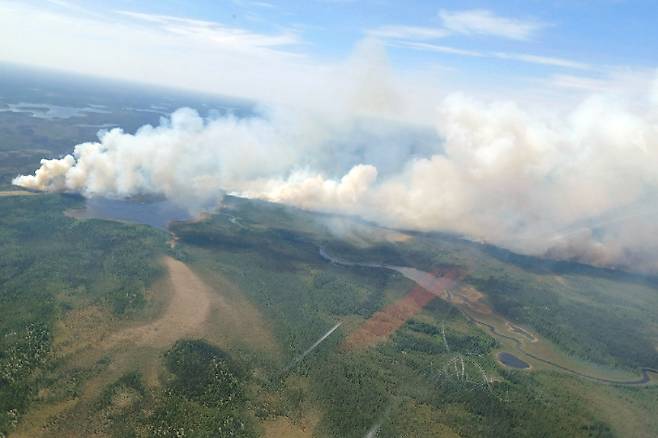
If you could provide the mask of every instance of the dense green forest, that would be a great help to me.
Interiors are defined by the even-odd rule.
[[[50,366],[53,323],[57,318],[77,307],[92,303],[109,309],[119,317],[127,317],[140,311],[144,304],[144,289],[162,272],[154,258],[165,249],[163,233],[144,227],[129,226],[103,221],[76,221],[65,216],[63,210],[81,205],[81,200],[74,197],[55,195],[24,196],[0,197],[0,306],[2,313],[0,320],[0,432],[5,434],[25,412],[40,383],[34,376],[36,370]]]

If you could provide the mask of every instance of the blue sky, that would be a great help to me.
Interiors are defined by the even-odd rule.
[[[109,1],[71,2],[99,11],[123,10],[206,20],[263,33],[275,33],[287,30],[298,32],[300,39],[311,47],[301,49],[328,56],[342,56],[369,30],[384,26],[412,26],[438,30],[446,28],[441,16],[442,11],[453,17],[460,12],[487,12],[494,17],[531,25],[525,39],[487,33],[466,33],[454,32],[434,40],[466,50],[530,51],[538,55],[570,58],[591,63],[606,64],[654,65],[658,46],[658,3],[648,0],[546,0],[464,1],[326,0],[288,1],[248,0],[227,0],[151,1],[115,0]],[[413,57],[421,59],[429,54]]]
[[[285,77],[293,84],[307,81],[317,71],[325,71],[353,56],[355,46],[365,38],[384,48],[393,69],[414,77],[413,81],[435,82],[444,87],[496,90],[500,93],[527,87],[539,89],[551,87],[585,93],[606,88],[611,78],[653,71],[657,67],[658,41],[658,5],[655,1],[629,0],[538,0],[478,1],[308,0],[304,1],[244,0],[179,0],[161,1],[107,0],[0,0],[0,60],[45,66],[86,73],[233,94],[246,94],[257,89],[266,77],[255,72],[269,70],[268,79],[281,88]]]

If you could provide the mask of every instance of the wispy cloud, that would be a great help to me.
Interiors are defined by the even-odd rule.
[[[278,30],[268,31],[202,19],[186,18],[129,11],[98,10],[98,14],[79,13],[56,5],[50,7],[30,2],[4,2],[0,0],[0,42],[0,60],[45,67],[66,69],[74,72],[190,89],[221,94],[257,99],[262,102],[301,100],[304,86],[311,81],[319,82],[325,73],[325,65],[310,59],[308,48],[300,32],[284,27]],[[18,34],[29,34],[31,38],[17,39]]]
[[[550,85],[560,88],[572,89],[589,92],[601,92],[610,88],[610,80],[606,80],[580,76],[566,75],[561,74],[559,75],[553,75],[549,80]]]
[[[490,11],[482,9],[475,9],[471,10],[453,11],[442,10],[438,13],[444,28],[454,33],[470,35],[475,35],[494,36],[518,40],[528,40],[538,31],[546,26],[546,24],[535,20],[528,20],[499,16]]]
[[[438,53],[442,53],[474,57],[487,57],[487,54],[482,52],[457,48],[449,46],[421,42],[407,41],[396,41],[389,44],[389,46],[413,49]]]
[[[399,39],[422,40],[430,40],[440,38],[446,36],[450,33],[444,29],[418,26],[410,26],[390,25],[376,28],[366,31],[366,35],[383,39]]]
[[[102,14],[99,14],[98,12],[83,6],[79,3],[66,0],[45,0],[46,5],[45,10],[65,11],[69,13],[81,16],[86,16],[91,17],[102,18]],[[49,5],[52,8],[48,8]]]
[[[387,25],[367,30],[365,35],[383,40],[390,46],[432,52],[493,59],[509,60],[557,67],[586,70],[592,68],[589,64],[564,58],[524,53],[488,52],[459,48],[443,44],[436,44],[435,41],[446,37],[458,35],[484,35],[519,40],[528,40],[538,31],[547,25],[536,20],[524,20],[496,15],[491,11],[480,9],[473,10],[452,11],[440,10],[439,15],[442,24],[433,27],[425,26]]]
[[[219,23],[209,21],[163,15],[141,13],[130,11],[117,11],[117,13],[135,20],[150,23],[167,32],[177,35],[202,40],[228,50],[244,52],[250,52],[262,50],[279,51],[301,43],[299,36],[295,31],[290,30],[276,34],[268,34],[253,32],[243,28],[225,26]]]
[[[84,9],[78,5],[66,0],[46,0],[46,2],[50,4],[55,6],[73,11],[84,11]]]
[[[545,65],[566,68],[584,70],[588,70],[593,67],[588,64],[567,59],[522,53],[492,52],[488,52],[465,49],[455,47],[424,42],[410,41],[393,41],[388,43],[389,46],[394,47],[405,48],[430,52],[450,54],[463,56],[516,61],[525,63]]]
[[[551,57],[530,54],[518,53],[513,53],[497,52],[490,55],[496,58],[501,59],[513,60],[537,64],[585,70],[593,68],[588,64],[563,58]]]
[[[443,10],[439,11],[440,24],[431,26],[386,25],[367,30],[367,35],[384,39],[432,40],[458,34],[465,35],[484,35],[519,40],[528,40],[538,31],[544,28],[547,24],[534,20],[528,20],[499,16],[490,11],[481,9],[452,11]]]
[[[237,6],[248,8],[248,7],[252,7],[265,8],[269,9],[276,8],[274,4],[267,1],[253,0],[231,0]]]

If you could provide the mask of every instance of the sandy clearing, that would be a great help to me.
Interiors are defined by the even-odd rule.
[[[264,436],[267,438],[277,438],[281,437],[294,438],[309,438],[314,436],[314,431],[320,419],[318,415],[315,415],[310,418],[304,418],[301,423],[295,423],[289,417],[282,416],[264,420],[261,424],[264,430]]]
[[[474,312],[483,315],[491,315],[493,311],[490,306],[486,304],[484,294],[471,286],[462,286],[454,291],[450,296],[451,297],[450,302],[457,305],[464,305]]]
[[[127,328],[113,335],[109,338],[107,346],[110,348],[120,343],[131,343],[156,347],[165,347],[184,337],[200,333],[204,323],[208,318],[211,309],[212,291],[192,270],[183,263],[167,255],[164,259],[164,264],[168,272],[168,280],[172,294],[166,309],[158,319],[143,325]]]
[[[65,317],[55,323],[55,334],[53,342],[53,349],[59,357],[64,357],[81,352],[98,345],[99,339],[111,329],[112,325],[113,316],[109,310],[100,307],[96,305],[91,305],[75,309],[67,313]]]
[[[262,353],[270,353],[279,358],[280,353],[279,346],[272,333],[272,327],[260,311],[248,298],[242,289],[219,272],[210,270],[206,267],[198,267],[197,271],[206,284],[212,285],[213,289],[221,292],[214,295],[212,303],[213,310],[207,323],[207,336],[210,341],[226,347],[230,350],[235,347],[240,348],[247,348]]]
[[[506,321],[505,324],[509,332],[513,334],[517,334],[525,337],[527,341],[534,343],[538,342],[539,340],[537,337],[527,330],[510,322],[511,321]]]
[[[104,348],[110,349],[121,344],[140,345],[158,348],[167,347],[179,339],[187,337],[204,337],[223,346],[229,346],[238,343],[245,343],[249,346],[260,351],[278,352],[277,345],[262,316],[234,285],[216,273],[200,276],[184,263],[167,256],[162,260],[169,273],[162,287],[169,290],[168,302],[164,311],[157,319],[141,325],[126,328],[109,336],[105,342]]]

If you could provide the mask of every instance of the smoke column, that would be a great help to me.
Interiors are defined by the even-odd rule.
[[[647,85],[644,93],[618,91],[594,95],[564,113],[546,114],[508,102],[486,102],[454,92],[436,101],[432,127],[419,128],[399,109],[413,107],[384,67],[367,70],[382,79],[375,81],[365,75],[351,74],[346,77],[362,77],[369,85],[350,84],[347,95],[337,94],[330,104],[311,101],[303,111],[277,106],[262,108],[251,117],[240,118],[230,115],[206,119],[190,108],[179,109],[157,126],[144,126],[133,134],[116,129],[100,133],[98,141],[76,145],[72,153],[60,159],[44,160],[34,174],[18,176],[13,182],[18,186],[45,191],[77,192],[86,196],[127,197],[138,194],[160,194],[193,210],[216,205],[225,192],[321,211],[354,214],[390,227],[453,232],[525,253],[656,272],[658,265],[658,79]]]

